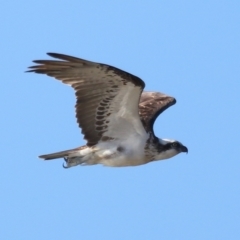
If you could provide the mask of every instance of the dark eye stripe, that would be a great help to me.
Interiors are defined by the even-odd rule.
[[[178,147],[180,145],[176,142],[174,142],[170,145],[172,145],[172,147]]]

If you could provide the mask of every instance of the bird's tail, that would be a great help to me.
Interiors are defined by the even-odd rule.
[[[85,147],[84,145],[83,147],[67,150],[53,153],[49,154],[41,155],[38,157],[41,158],[45,160],[51,160],[61,158],[67,158],[71,153],[71,155],[75,153],[74,152],[81,150],[81,148]]]

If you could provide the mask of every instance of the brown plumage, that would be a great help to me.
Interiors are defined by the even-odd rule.
[[[175,104],[176,103],[176,99],[174,98],[158,92],[143,92],[140,99],[139,106],[139,112],[141,120],[147,132],[150,132],[154,134],[153,127],[155,121],[160,114],[169,107]]]

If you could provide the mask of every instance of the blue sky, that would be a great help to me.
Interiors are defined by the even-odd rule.
[[[11,0],[1,3],[1,92],[0,96],[1,108],[1,136],[0,141],[1,151],[0,186],[1,198],[0,239],[85,239],[120,239],[161,239],[165,240],[212,239],[239,239],[240,233],[240,176],[239,142],[240,124],[239,106],[240,72],[240,1],[189,1],[104,1],[16,1]],[[177,139],[188,147],[189,155],[181,154],[166,161],[160,161],[137,167],[117,168],[109,168],[100,166],[84,167],[77,167],[66,170],[62,168],[62,160],[44,162],[38,159],[38,155],[71,148],[85,144],[77,126],[74,113],[75,97],[72,89],[48,77],[41,75],[24,73],[32,60],[48,58],[45,52],[58,52],[94,61],[110,64],[141,77],[146,83],[146,89],[160,91],[175,97],[178,103],[170,108],[159,117],[155,124],[156,136]]]

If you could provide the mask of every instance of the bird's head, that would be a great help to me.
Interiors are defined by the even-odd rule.
[[[188,150],[186,146],[185,146],[181,143],[179,141],[167,139],[158,139],[159,141],[158,149],[159,149],[158,155],[156,156],[156,160],[160,160],[170,158],[182,152],[188,153]]]

